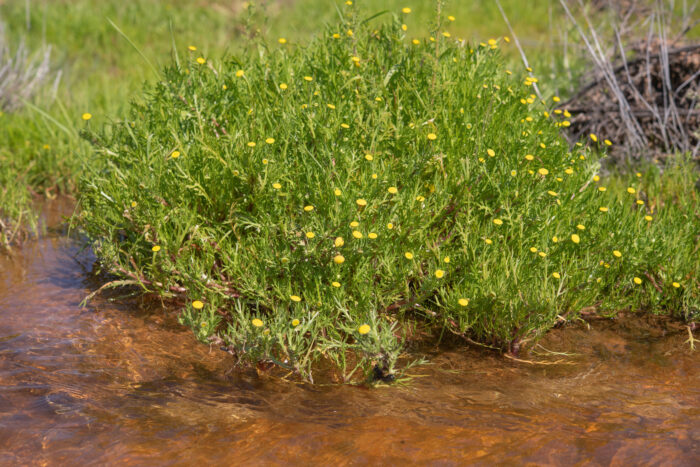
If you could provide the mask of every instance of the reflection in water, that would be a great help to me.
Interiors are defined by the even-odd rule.
[[[97,464],[288,463],[290,459],[299,463],[440,463],[635,464],[699,465],[700,461],[700,354],[690,354],[681,328],[671,322],[651,327],[642,319],[594,322],[592,331],[583,327],[551,332],[533,359],[551,359],[542,349],[577,353],[564,358],[570,365],[535,366],[508,361],[496,355],[469,348],[446,349],[431,356],[431,364],[415,370],[416,377],[410,385],[369,390],[355,387],[314,387],[284,383],[231,369],[232,356],[197,343],[188,331],[179,326],[174,315],[134,298],[118,300],[118,306],[102,296],[82,310],[77,304],[98,285],[89,276],[93,258],[67,239],[54,236],[30,242],[14,257],[0,257],[0,464]]]

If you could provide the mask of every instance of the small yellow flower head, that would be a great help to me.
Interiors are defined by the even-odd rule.
[[[601,192],[605,192],[607,190],[606,187],[602,186],[597,189]]]
[[[596,174],[593,178],[593,181],[598,182],[600,179],[601,178],[597,175]]]
[[[501,219],[497,218],[493,220],[493,222],[494,224],[499,226],[503,224],[503,221]]]
[[[432,140],[436,140],[437,139],[437,135],[433,133],[429,133],[427,136],[428,139],[432,141]]]
[[[178,158],[180,156],[180,152],[178,151],[174,151],[171,153],[171,157],[174,158]]]
[[[306,232],[306,234],[305,234],[308,239],[312,239],[316,236],[315,235],[313,232],[309,231],[310,232]]]
[[[346,123],[341,123],[340,126],[345,129],[347,129],[351,127]]]
[[[328,105],[327,103],[327,107],[332,110],[334,110],[336,108],[335,105],[329,103]]]
[[[551,99],[555,102],[560,102],[561,99],[557,96],[555,96]]]
[[[368,234],[368,238],[373,239],[375,239],[379,236],[376,233],[372,232]]]
[[[448,20],[453,22],[454,21],[457,19],[453,16],[451,14],[449,17],[448,15]]]
[[[605,138],[604,143],[607,146],[611,146],[612,144],[612,142],[608,139],[606,139]]]
[[[308,205],[303,208],[305,210],[303,211],[309,212],[314,210],[314,206],[310,205]]]
[[[557,272],[555,272],[551,275],[556,279],[560,279],[561,277],[559,273]]]
[[[551,190],[550,189],[547,193],[551,196],[555,197],[558,196],[558,193]]]
[[[367,154],[366,153],[365,158],[367,161],[371,161],[373,160],[373,156],[371,154]]]
[[[559,242],[558,241],[558,237],[557,236],[553,236],[552,238],[552,242],[555,243]]]
[[[484,240],[486,244],[490,245],[494,242],[489,238],[487,238]]]
[[[272,185],[274,189],[278,190],[282,188],[282,185],[279,183],[273,183]]]
[[[363,207],[367,205],[367,201],[364,199],[361,198],[356,200],[356,204],[361,207]]]
[[[402,8],[402,13],[406,14],[410,14],[412,12],[411,8],[407,7],[403,7],[405,8]]]
[[[197,63],[201,65],[205,64],[207,60],[202,57],[198,57],[196,60]]]
[[[337,237],[334,241],[334,243],[335,247],[339,248],[343,246],[344,244],[344,239],[341,237]]]
[[[450,263],[450,258],[451,257],[447,256],[445,257],[444,257],[443,261],[446,263]]]
[[[160,251],[161,247],[157,245],[156,245],[151,248],[151,249],[153,252],[157,252]]]
[[[338,288],[342,285],[339,282],[335,281],[334,280],[331,284],[333,287]]]
[[[421,44],[419,43],[421,42],[417,39],[413,39],[412,42],[412,44],[417,45]]]
[[[638,277],[634,277],[633,280],[634,283],[638,285],[642,284],[642,280]]]
[[[82,119],[85,121],[87,121],[91,119],[92,118],[92,114],[88,113],[84,113],[83,115],[82,113]]]
[[[585,226],[581,224],[579,224],[575,227],[580,230],[585,230]]]
[[[580,237],[576,234],[572,234],[571,237],[572,242],[574,242],[576,244],[580,243]]]
[[[645,220],[650,222],[651,221],[653,220],[653,217],[649,215],[645,215],[644,218]]]
[[[300,320],[298,319],[293,319],[291,323],[293,327],[297,327],[300,323]]]
[[[534,160],[534,156],[530,154],[527,154],[525,157],[526,160],[530,161]]]
[[[606,207],[601,207],[600,206],[599,211],[604,213],[607,212],[608,212],[608,208]]]
[[[631,194],[635,194],[636,192],[636,190],[632,187],[628,187],[627,190],[628,193]]]
[[[195,51],[197,50],[196,46],[192,45],[188,46],[188,49],[191,51]]]
[[[360,326],[359,326],[358,330],[359,334],[364,335],[369,333],[371,329],[369,325],[368,324],[364,324]]]
[[[334,263],[339,265],[345,262],[345,258],[341,255],[336,255],[333,259]]]
[[[240,77],[239,78],[244,76],[244,70],[237,70],[235,74],[236,77]]]
[[[416,200],[419,202],[423,202],[425,199],[426,198],[420,195],[416,197]]]
[[[268,144],[273,144],[275,141],[275,139],[270,137],[271,138],[268,138],[264,141]]]
[[[256,146],[256,143],[254,142],[249,142],[248,141],[247,146],[252,148]]]
[[[306,81],[310,82],[313,81],[313,77],[309,76],[305,76],[303,79]]]
[[[539,250],[535,247],[531,247],[530,250],[533,253],[535,253]]]
[[[392,230],[394,227],[393,223],[387,223],[387,229]]]
[[[334,192],[335,196],[341,196],[342,193],[340,189],[336,188],[335,188]]]
[[[199,301],[200,300],[196,300],[192,302],[192,307],[195,309],[202,309],[204,305],[203,302]]]
[[[357,227],[359,226],[359,222],[355,221],[353,221],[350,223],[350,227]]]
[[[511,176],[515,176],[517,175],[517,171],[515,170],[511,170],[510,174]]]
[[[414,256],[412,252],[406,252],[404,255],[406,259],[411,260],[415,257]]]
[[[258,318],[255,318],[251,321],[253,325],[254,326],[258,328],[263,326],[264,325],[263,321]]]
[[[597,136],[595,134],[591,133],[589,136],[590,138],[593,142],[597,142],[598,140]]]
[[[387,191],[391,194],[397,194],[398,192],[398,191],[397,187],[391,186],[393,187],[389,187]]]
[[[134,208],[137,206],[137,202],[136,201],[132,201],[131,203],[131,207]]]
[[[543,258],[547,256],[548,255],[544,252],[540,251],[538,254],[539,256]]]
[[[286,44],[287,42],[286,38],[279,38],[278,41],[281,44]]]
[[[268,159],[264,158],[263,160],[262,158],[262,163],[263,165],[267,165],[269,163]]]
[[[292,295],[291,294],[290,299],[295,302],[299,302],[301,301],[301,297],[296,295]]]
[[[463,307],[465,307],[469,305],[469,299],[465,298],[460,298],[458,301],[459,305]]]
[[[544,168],[540,168],[539,170],[538,168],[538,173],[543,176],[545,176],[549,174],[549,173],[548,169]]]
[[[641,205],[640,206],[645,204],[643,200],[637,200],[636,203],[637,205]]]
[[[286,83],[282,83],[279,85],[280,89],[285,90],[289,87],[288,86]]]
[[[680,283],[674,281],[672,284],[673,287],[676,288],[680,288]]]
[[[640,178],[642,177],[642,174],[639,172],[637,172],[636,175],[639,179]]]
[[[357,239],[361,239],[363,238],[363,234],[360,232],[356,230],[352,232],[353,237]]]
[[[402,24],[401,27],[401,28],[403,31],[407,31],[407,27],[408,28],[406,24]]]
[[[622,253],[620,251],[616,250],[614,250],[613,253],[614,256],[618,258],[621,258],[622,257]]]
[[[437,269],[435,272],[435,277],[439,279],[439,278],[443,278],[445,274],[445,271],[440,269]]]
[[[493,157],[495,156],[495,151],[492,149],[487,149],[487,152],[488,156]]]

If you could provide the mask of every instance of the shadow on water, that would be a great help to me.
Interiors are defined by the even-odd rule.
[[[631,317],[617,321],[599,321],[550,333],[530,358],[549,358],[553,351],[575,354],[563,357],[567,365],[535,366],[506,360],[497,355],[470,348],[447,349],[431,356],[431,364],[417,369],[410,385],[369,390],[355,387],[313,387],[280,382],[232,370],[232,356],[195,342],[190,332],[178,325],[175,315],[133,298],[113,303],[102,296],[82,310],[78,303],[97,286],[90,270],[94,258],[66,236],[49,235],[24,245],[13,257],[0,257],[0,464],[143,465],[238,463],[397,463],[483,464],[504,463],[637,465],[642,464],[698,465],[700,458],[700,357],[690,352],[681,329],[675,323]]]

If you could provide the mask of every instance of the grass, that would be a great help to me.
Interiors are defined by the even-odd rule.
[[[202,341],[224,344],[244,363],[273,363],[311,381],[316,367],[330,361],[342,380],[351,381],[362,374],[393,375],[410,334],[436,328],[512,352],[587,306],[597,306],[604,314],[631,307],[696,320],[698,308],[697,260],[698,204],[687,163],[670,168],[663,174],[650,166],[638,177],[601,180],[596,154],[610,144],[592,137],[571,150],[559,132],[567,119],[536,98],[524,70],[508,70],[503,63],[500,39],[482,45],[457,42],[439,21],[430,39],[415,41],[401,29],[407,15],[398,13],[368,24],[353,6],[344,8],[344,17],[304,46],[256,39],[248,50],[218,61],[197,50],[186,50],[127,116],[101,129],[87,121],[83,134],[96,150],[82,180],[79,224],[90,237],[105,270],[125,281],[182,304],[182,319]]]

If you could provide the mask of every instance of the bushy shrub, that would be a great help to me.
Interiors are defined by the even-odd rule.
[[[686,314],[697,305],[697,261],[688,261],[698,244],[697,198],[666,204],[649,193],[660,178],[650,172],[624,190],[607,189],[597,177],[595,154],[581,144],[572,151],[560,135],[561,116],[551,114],[532,92],[533,80],[504,69],[499,52],[500,41],[471,45],[438,30],[422,41],[406,37],[399,17],[383,25],[362,22],[352,15],[345,23],[333,25],[308,45],[261,44],[248,55],[216,62],[191,49],[188,61],[165,70],[161,81],[133,106],[131,115],[98,133],[86,132],[97,153],[83,180],[80,220],[106,270],[182,304],[182,321],[191,326],[199,339],[225,345],[242,360],[272,362],[310,379],[313,363],[329,359],[348,381],[358,368],[390,375],[408,337],[407,320],[444,329],[509,351],[587,306],[599,304],[608,309],[645,306]]]

